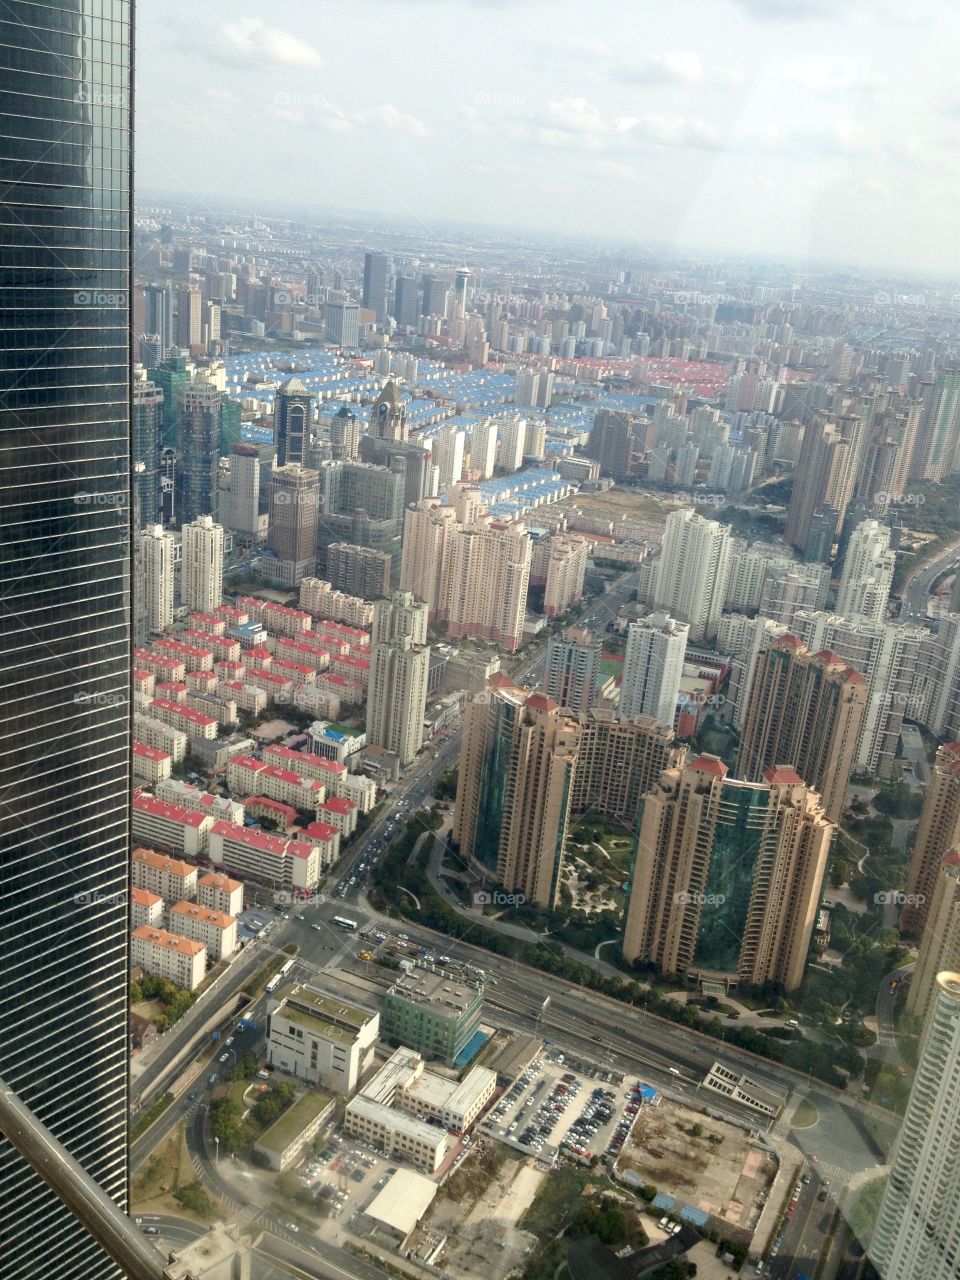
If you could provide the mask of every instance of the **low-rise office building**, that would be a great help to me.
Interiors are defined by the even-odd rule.
[[[294,1165],[300,1156],[332,1114],[334,1102],[330,1096],[317,1091],[309,1090],[299,1098],[272,1124],[266,1129],[254,1145],[254,1150],[266,1159],[270,1168],[279,1173]]]
[[[384,996],[383,1037],[393,1043],[408,1046],[429,1057],[437,1057],[452,1064],[478,1031],[483,1007],[483,985],[456,980],[442,970],[418,965],[409,971],[401,974]]]
[[[351,1094],[364,1074],[372,1068],[380,1021],[380,1014],[306,986],[291,986],[280,989],[270,1004],[267,1034],[269,1058],[271,1065],[309,1083],[343,1095]]]
[[[451,1139],[444,1129],[427,1123],[404,1111],[396,1110],[358,1094],[348,1105],[345,1112],[344,1127],[347,1134],[379,1150],[389,1159],[403,1159],[419,1169],[432,1174],[440,1167],[451,1145]]]

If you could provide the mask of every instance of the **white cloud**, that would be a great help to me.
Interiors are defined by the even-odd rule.
[[[694,51],[689,50],[671,53],[650,55],[637,64],[623,66],[616,71],[616,78],[624,82],[644,85],[683,84],[697,84],[705,79],[705,72],[701,57]]]
[[[221,24],[214,33],[212,40],[202,42],[192,41],[191,46],[195,52],[204,53],[214,60],[230,66],[260,68],[271,66],[314,68],[322,65],[322,59],[317,51],[301,39],[277,28],[269,26],[260,18],[239,18]]]
[[[387,103],[371,111],[358,114],[355,118],[359,124],[416,137],[430,137],[434,131],[420,118],[414,115],[401,112],[395,105]]]
[[[884,81],[870,70],[862,56],[858,55],[837,54],[796,58],[787,64],[782,75],[783,80],[810,93],[823,96],[847,95],[859,92],[871,92],[881,87]]]
[[[719,131],[698,117],[679,114],[651,113],[639,117],[630,127],[630,135],[658,146],[674,148],[714,150],[723,149],[723,138]]]

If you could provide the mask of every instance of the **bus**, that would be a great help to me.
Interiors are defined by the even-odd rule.
[[[292,968],[295,962],[293,958],[287,960],[280,969],[268,982],[265,989],[267,994],[272,994],[277,988]]]
[[[347,931],[355,931],[359,928],[356,921],[335,915],[333,922],[336,926]]]

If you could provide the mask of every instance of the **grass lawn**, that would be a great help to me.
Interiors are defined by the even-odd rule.
[[[598,1185],[607,1184],[607,1179],[587,1168],[570,1165],[554,1169],[546,1176],[533,1201],[522,1217],[520,1227],[543,1238],[555,1235],[565,1217],[578,1203],[585,1187],[592,1183]]]
[[[806,1099],[802,1099],[796,1107],[791,1123],[793,1128],[806,1128],[815,1125],[819,1120],[819,1112],[815,1106]]]

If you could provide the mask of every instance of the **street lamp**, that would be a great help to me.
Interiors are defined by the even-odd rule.
[[[214,1138],[216,1151],[215,1160],[217,1167],[219,1166],[219,1137],[215,1135]]]

